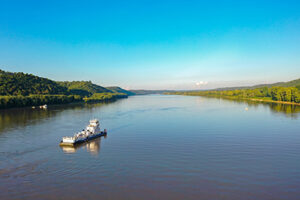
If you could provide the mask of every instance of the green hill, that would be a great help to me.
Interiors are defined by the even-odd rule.
[[[76,102],[92,102],[101,101],[99,102],[114,100],[121,98],[125,98],[133,93],[118,87],[111,87],[112,90],[106,88],[92,83],[91,81],[68,81],[58,82],[48,79],[20,72],[14,73],[0,70],[0,108],[22,107],[27,106],[37,106],[43,104],[58,104]]]
[[[130,91],[128,91],[119,87],[115,86],[113,87],[106,87],[107,89],[114,92],[115,93],[120,93],[127,94],[129,96],[135,95],[136,94]]]
[[[72,82],[66,81],[62,81],[64,82],[56,82],[60,85],[67,88],[70,93],[74,95],[86,96],[90,96],[95,93],[113,93],[112,91],[101,86],[94,84],[90,81],[70,81]]]
[[[52,94],[66,94],[67,92],[67,88],[60,85],[53,81],[46,78],[42,78],[31,74],[27,74],[20,72],[16,73],[6,72],[2,70],[0,70],[0,95],[4,95],[8,96],[13,95],[21,95],[26,96],[32,94],[41,94],[45,95]]]

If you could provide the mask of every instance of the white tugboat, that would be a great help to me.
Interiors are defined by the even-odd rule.
[[[63,145],[71,146],[91,140],[98,137],[106,135],[107,133],[106,129],[103,130],[105,131],[101,131],[100,128],[99,120],[95,119],[91,120],[90,119],[90,124],[85,128],[87,129],[80,131],[82,132],[75,133],[73,137],[63,137],[61,143],[60,141],[60,145],[65,146]]]

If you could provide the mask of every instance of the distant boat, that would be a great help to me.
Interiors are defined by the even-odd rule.
[[[47,104],[43,105],[42,105],[35,107],[37,106],[32,106],[32,109],[39,108],[43,109],[47,109]]]
[[[95,119],[91,120],[90,121],[90,122],[86,129],[81,131],[82,132],[75,133],[73,137],[63,137],[61,143],[60,141],[60,145],[65,146],[71,146],[85,142],[96,138],[102,136],[106,135],[107,133],[106,129],[103,130],[105,131],[101,131],[100,128],[99,120]]]
[[[47,104],[39,106],[39,108],[47,109]]]

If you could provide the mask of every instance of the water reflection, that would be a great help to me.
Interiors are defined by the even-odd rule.
[[[245,103],[247,103],[249,107],[258,107],[259,105],[263,105],[268,107],[272,113],[284,114],[285,116],[293,118],[297,118],[300,111],[300,106],[296,105],[288,104],[272,103],[264,102],[260,102],[248,101]]]
[[[92,110],[111,103],[113,102],[104,102],[102,103],[90,103],[86,104],[82,103],[78,103],[62,105],[50,105],[47,110],[43,109],[22,108],[10,109],[6,109],[0,110],[0,134],[10,128],[15,129],[19,127],[25,127],[29,125],[39,124],[43,119],[52,118],[58,115],[63,115],[63,113],[69,110],[87,110],[92,112]],[[300,106],[296,105],[286,104],[271,103],[265,102],[258,102],[246,100],[238,100],[222,99],[222,101],[229,101],[233,103],[242,104],[247,104],[248,109],[254,108],[260,106],[264,106],[269,108],[272,113],[277,114],[283,114],[288,117],[295,118],[299,117],[300,110]],[[209,98],[214,98],[212,97],[201,97],[197,99],[198,102],[202,102]],[[122,99],[117,101],[120,102],[124,100]]]
[[[29,125],[38,124],[41,120],[54,117],[66,111],[71,110],[83,110],[81,109],[90,110],[103,106],[108,104],[112,102],[104,102],[102,103],[78,103],[59,105],[51,105],[46,109],[32,109],[31,107],[21,108],[6,109],[0,110],[0,133],[10,128],[25,127]]]
[[[269,105],[271,109],[271,111],[276,112],[284,112],[285,114],[292,115],[296,113],[300,112],[300,106],[295,105],[283,104],[270,103]],[[295,116],[297,116],[296,114]]]
[[[294,118],[298,118],[300,111],[300,107],[299,105],[287,104],[276,103],[266,102],[260,102],[247,100],[229,99],[225,99],[223,98],[220,100],[225,101],[232,102],[238,104],[244,104],[246,103],[249,108],[249,109],[254,108],[256,108],[260,106],[268,107],[272,113],[277,114],[283,114],[288,117]],[[213,97],[203,97],[206,98],[215,98]]]
[[[201,97],[157,96],[137,96],[101,107],[96,104],[71,106],[65,105],[55,108],[50,105],[47,111],[20,111],[10,112],[9,130],[0,134],[0,192],[0,199],[126,199],[296,199],[300,198],[300,175],[299,164],[300,156],[299,111],[297,120],[285,117],[286,113],[298,112],[298,108],[287,105],[237,102],[214,99],[206,99]],[[62,137],[71,135],[73,131],[81,129],[92,116],[98,116],[102,119],[103,127],[109,129],[108,139],[99,138],[76,147],[60,148],[58,144]],[[247,106],[250,111],[244,111]],[[80,194],[76,189],[80,187]],[[21,117],[22,112],[26,114]]]
[[[93,140],[85,143],[79,144],[75,146],[60,146],[64,153],[71,154],[76,153],[79,149],[83,149],[90,153],[92,155],[98,155],[100,151],[101,138],[97,138]],[[104,137],[106,137],[105,135]]]

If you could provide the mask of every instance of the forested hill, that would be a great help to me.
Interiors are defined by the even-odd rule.
[[[67,88],[70,93],[75,95],[86,96],[90,96],[95,93],[114,93],[114,92],[108,89],[98,85],[94,84],[90,81],[74,81],[68,82],[70,81],[66,81],[62,82],[56,82],[60,85]]]
[[[31,74],[27,74],[20,72],[15,73],[7,72],[0,70],[0,95],[21,95],[26,96],[32,94],[66,94],[67,92],[67,88],[60,85],[54,81],[50,80],[46,78],[42,78]]]
[[[220,88],[214,89],[217,90],[228,90],[245,89],[254,89],[258,88],[267,87],[269,88],[277,86],[280,87],[298,87],[296,88],[300,89],[300,78],[298,79],[286,82],[279,82],[271,84],[262,84],[251,86],[234,87],[230,87]]]
[[[123,89],[119,87],[110,87],[106,88],[95,84],[90,81],[55,81],[30,74],[19,72],[13,73],[0,70],[0,95],[5,96],[14,96],[19,95],[26,96],[34,94],[49,95],[55,94],[74,95],[79,95],[84,97],[93,95],[95,93],[123,93],[129,95],[134,95],[134,93]]]
[[[118,87],[114,87],[110,89],[94,84],[90,81],[55,82],[49,79],[19,72],[15,73],[7,72],[0,70],[0,108],[24,107],[27,106],[38,106],[44,104],[58,104],[76,102],[90,102],[115,100],[121,98],[125,98],[132,93],[123,89]]]

